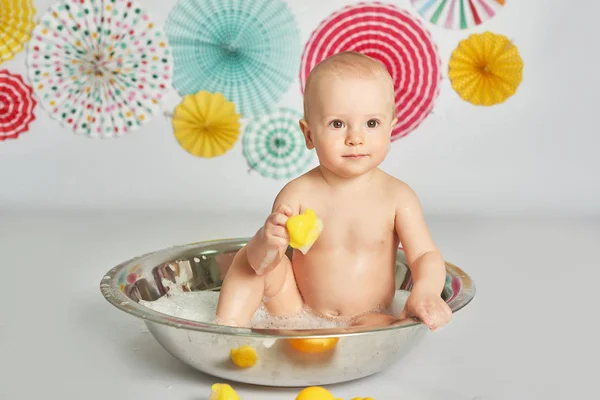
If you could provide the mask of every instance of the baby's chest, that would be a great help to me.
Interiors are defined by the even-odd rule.
[[[381,209],[362,210],[350,211],[352,210],[334,209],[322,216],[324,229],[321,235],[320,241],[323,246],[339,246],[341,245],[359,248],[366,247],[370,248],[387,245],[394,239],[394,228],[393,215],[381,208]]]

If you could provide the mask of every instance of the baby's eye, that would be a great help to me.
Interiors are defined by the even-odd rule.
[[[370,128],[375,128],[379,125],[379,121],[374,119],[372,119],[367,122],[367,126]]]
[[[330,125],[334,128],[339,129],[343,127],[344,125],[344,123],[340,120],[335,120],[330,123]]]

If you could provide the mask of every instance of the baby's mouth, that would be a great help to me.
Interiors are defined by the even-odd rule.
[[[357,159],[358,159],[369,156],[367,155],[369,154],[360,153],[356,153],[358,154],[351,154],[343,155],[344,158]]]

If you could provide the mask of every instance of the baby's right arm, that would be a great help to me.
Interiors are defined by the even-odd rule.
[[[265,223],[249,241],[246,247],[248,262],[257,274],[261,275],[271,270],[277,266],[285,255],[285,251],[289,245],[289,235],[286,226],[287,219],[299,212],[299,207],[296,195],[292,185],[287,184],[282,190],[277,197],[272,208],[272,212],[266,220]]]

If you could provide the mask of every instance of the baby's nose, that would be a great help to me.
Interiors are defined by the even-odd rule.
[[[357,145],[362,144],[364,143],[364,139],[363,134],[361,131],[357,130],[351,130],[350,132],[349,130],[346,140],[346,144],[349,145]]]

